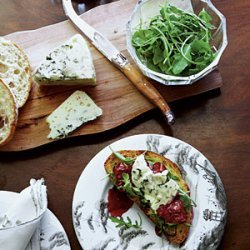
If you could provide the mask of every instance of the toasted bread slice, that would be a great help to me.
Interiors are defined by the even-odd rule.
[[[7,86],[0,80],[0,145],[3,145],[10,141],[14,133],[16,125],[17,119],[17,108],[16,108],[13,95]]]
[[[28,98],[31,87],[32,81],[30,66],[27,57],[21,49],[17,45],[6,39],[0,36],[0,77],[4,82],[4,83],[8,85],[15,98],[15,101],[18,108],[22,107],[24,105]]]
[[[152,158],[158,162],[164,164],[164,166],[167,166],[167,170],[172,174],[170,175],[177,177],[176,183],[177,183],[181,190],[185,192],[189,192],[189,187],[185,181],[182,177],[178,166],[168,159],[160,155],[150,151],[144,151],[136,150],[138,151],[132,150],[124,150],[118,152],[127,158],[132,158],[134,159],[140,155],[145,153],[145,159]],[[161,224],[163,230],[161,231],[167,238],[170,242],[176,244],[180,244],[185,241],[188,235],[190,227],[192,216],[192,209],[187,210],[187,218],[185,223],[176,224],[174,230],[170,227],[168,223],[164,225]],[[145,205],[142,201],[140,197],[136,195],[132,195],[126,192],[126,189],[125,192],[131,200],[133,200],[149,218],[158,228],[159,219],[152,207]],[[122,161],[115,156],[115,153],[109,156],[104,165],[105,169],[111,180],[114,185],[119,188],[118,183],[116,177],[114,173],[114,167],[122,162]],[[131,183],[132,181],[130,176]],[[162,219],[159,220],[162,222]]]

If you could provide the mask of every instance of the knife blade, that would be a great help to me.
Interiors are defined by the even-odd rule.
[[[103,35],[92,27],[86,22],[78,16],[73,7],[71,0],[62,0],[63,6],[64,11],[66,15],[72,22],[90,41],[101,53],[119,69],[123,72],[123,73],[134,85],[141,93],[145,96],[156,106],[161,110],[164,116],[167,120],[169,125],[174,124],[175,120],[174,116],[170,108],[164,98],[160,94],[157,90],[146,78],[139,70],[135,68],[121,52]]]

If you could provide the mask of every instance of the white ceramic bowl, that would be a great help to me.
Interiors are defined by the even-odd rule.
[[[223,53],[227,45],[226,22],[225,18],[215,7],[210,0],[143,0],[139,0],[132,13],[127,25],[127,46],[129,53],[143,73],[148,77],[161,83],[165,85],[184,85],[191,84],[203,77],[212,71],[216,68]],[[193,12],[197,14],[204,8],[212,17],[212,23],[216,28],[212,30],[212,44],[217,51],[217,54],[213,62],[201,71],[199,73],[189,76],[181,77],[170,75],[165,74],[154,71],[150,69],[140,61],[136,54],[135,49],[132,44],[132,36],[139,26],[141,21],[143,28],[147,27],[150,19],[155,16],[158,15],[162,5],[170,2],[171,5],[181,8],[185,11]]]

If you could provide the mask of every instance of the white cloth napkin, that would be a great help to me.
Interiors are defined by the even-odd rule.
[[[15,200],[7,210],[4,214],[0,214],[0,250],[26,250],[30,249],[35,250],[40,250],[40,236],[39,227],[41,219],[47,209],[47,192],[46,187],[43,179],[37,180],[32,179],[30,182],[30,186],[26,188],[19,194]]]

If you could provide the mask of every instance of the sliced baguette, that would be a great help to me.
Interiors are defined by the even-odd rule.
[[[168,166],[168,170],[174,175],[180,179],[177,182],[179,186],[184,192],[188,192],[189,190],[188,186],[184,179],[182,178],[181,173],[177,165],[168,159],[160,155],[150,151],[145,152],[145,157],[150,157],[158,159],[158,161],[166,166]],[[176,228],[175,235],[169,235],[166,230],[163,232],[168,240],[172,243],[176,244],[180,244],[184,242],[188,235],[190,227],[192,215],[192,210],[190,210],[187,215],[187,222],[180,224],[178,224]],[[109,156],[104,165],[106,171],[112,183],[116,186],[116,179],[113,170],[116,165],[121,162],[114,154]],[[152,208],[143,206],[141,202],[139,197],[131,196],[127,194],[129,198],[135,202],[148,217],[156,226],[157,224],[157,217],[153,216],[154,212]],[[125,157],[135,158],[143,153],[146,151],[134,150],[124,150],[119,152]]]
[[[27,57],[21,49],[17,45],[6,39],[0,36],[0,77],[4,82],[4,83],[8,85],[15,98],[15,101],[18,108],[22,107],[24,105],[28,98],[31,87],[32,81],[30,66]]]
[[[0,145],[3,145],[10,141],[13,136],[15,129],[17,121],[17,108],[16,108],[13,95],[7,86],[0,79]]]

